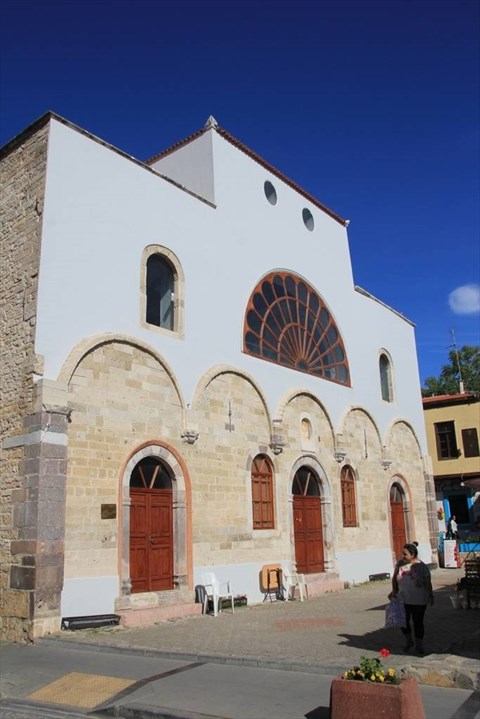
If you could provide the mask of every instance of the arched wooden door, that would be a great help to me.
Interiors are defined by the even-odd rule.
[[[406,534],[405,509],[405,496],[403,491],[399,484],[396,483],[392,485],[390,492],[390,510],[392,534],[392,542],[394,555],[397,560],[402,557],[402,551],[403,547],[407,541]]]
[[[300,573],[324,572],[323,532],[319,483],[317,477],[310,467],[302,467],[296,472],[293,482],[293,515],[296,569]]]
[[[132,586],[131,593],[166,590],[173,589],[173,500],[172,479],[168,467],[155,457],[143,458],[135,467],[130,478],[130,577]]]

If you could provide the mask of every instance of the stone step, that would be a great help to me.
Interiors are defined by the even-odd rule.
[[[323,572],[314,574],[304,575],[308,590],[308,594],[310,597],[317,596],[327,593],[340,591],[344,591],[344,581],[340,579],[338,573],[330,572]]]
[[[172,604],[168,604],[146,607],[140,607],[118,610],[117,613],[120,617],[120,624],[125,627],[135,627],[144,626],[173,619],[197,615],[202,613],[203,605],[200,603],[191,603]]]

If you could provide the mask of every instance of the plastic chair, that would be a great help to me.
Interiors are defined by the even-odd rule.
[[[234,598],[231,589],[231,585],[230,581],[223,582],[219,582],[214,572],[207,572],[202,575],[202,580],[205,591],[204,604],[204,613],[207,612],[209,598],[212,599],[214,616],[216,617],[221,610],[221,601],[225,599],[231,600],[232,614],[234,613]]]
[[[282,567],[283,586],[286,602],[289,598],[293,599],[295,594],[296,587],[298,587],[300,600],[302,603],[306,597],[308,600],[308,587],[305,580],[305,575],[295,572],[291,572],[284,567]]]

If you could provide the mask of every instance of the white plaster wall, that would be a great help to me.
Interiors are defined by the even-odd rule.
[[[115,600],[118,595],[119,580],[118,576],[104,576],[98,577],[65,578],[61,599],[61,617],[83,616],[113,613]]]
[[[311,390],[325,404],[336,428],[347,408],[360,404],[372,413],[384,434],[392,420],[401,416],[412,423],[425,449],[423,421],[413,327],[382,305],[354,291],[346,229],[212,131],[216,210],[153,173],[69,127],[53,120],[50,137],[40,276],[36,351],[45,356],[45,377],[55,378],[72,348],[85,337],[104,332],[126,333],[140,338],[158,350],[174,370],[188,404],[200,377],[213,365],[230,364],[250,373],[265,393],[273,417],[285,392],[297,387]],[[352,389],[244,355],[241,351],[244,310],[250,293],[262,275],[274,269],[288,269],[305,277],[318,291],[332,311],[346,345],[352,380]],[[139,313],[140,259],[145,245],[159,243],[175,251],[185,271],[185,341],[140,327]],[[391,404],[381,401],[378,367],[379,348],[387,349],[393,360],[397,401]],[[269,178],[277,189],[278,204],[272,207],[264,196],[263,183]],[[316,220],[313,233],[305,229],[300,211],[307,206]]]
[[[341,579],[350,583],[356,584],[368,581],[370,575],[388,572],[393,577],[394,566],[391,547],[384,547],[373,550],[360,550],[352,552],[338,552],[336,556],[337,570]],[[428,542],[419,543],[418,550],[418,555],[421,560],[426,563],[430,563],[432,560],[431,548]]]
[[[388,572],[392,577],[394,568],[392,561],[392,551],[390,547],[385,547],[374,550],[360,550],[352,552],[338,552],[336,556],[337,570],[341,579],[352,584],[357,584],[369,581],[369,575],[384,573]]]

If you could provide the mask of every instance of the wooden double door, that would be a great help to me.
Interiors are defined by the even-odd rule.
[[[319,482],[315,473],[308,467],[301,467],[295,475],[293,483],[293,518],[296,568],[298,572],[307,574],[324,571],[324,545],[321,502]]]
[[[394,484],[391,489],[390,494],[390,509],[392,540],[392,547],[394,555],[397,560],[402,558],[402,553],[403,547],[407,541],[406,534],[405,503],[405,499],[403,491],[398,484]]]
[[[173,576],[174,572],[173,559],[173,493],[171,489],[138,489],[130,488],[131,503],[130,512],[130,575],[132,587],[131,592],[147,592],[173,589]]]

